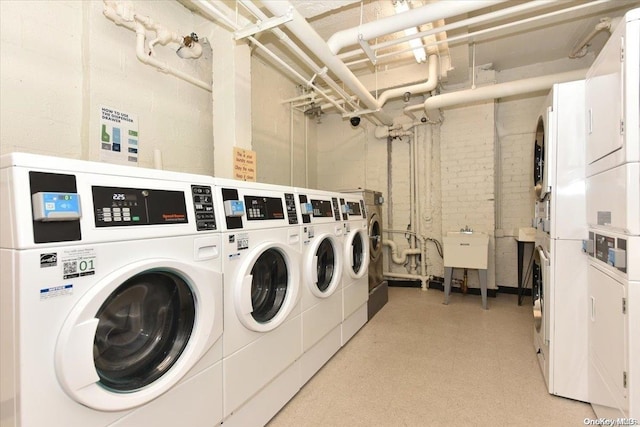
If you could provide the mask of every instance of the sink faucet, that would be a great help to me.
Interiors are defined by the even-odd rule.
[[[473,229],[469,228],[468,224],[467,226],[466,224],[465,228],[461,228],[460,231],[460,232],[467,233],[473,233]]]

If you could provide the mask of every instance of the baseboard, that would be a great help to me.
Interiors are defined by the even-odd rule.
[[[532,295],[531,289],[530,288],[526,288],[518,290],[518,288],[516,287],[502,286],[498,286],[498,289],[499,293],[508,294],[528,296]]]
[[[387,279],[388,287],[403,287],[420,288],[421,286],[421,281],[419,280],[403,279]]]

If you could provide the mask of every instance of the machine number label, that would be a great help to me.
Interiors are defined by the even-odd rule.
[[[95,250],[92,248],[87,248],[83,249],[77,249],[66,251],[62,254],[63,279],[67,279],[81,277],[95,274],[96,270],[96,259]]]

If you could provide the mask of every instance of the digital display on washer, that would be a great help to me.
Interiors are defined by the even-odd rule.
[[[285,219],[283,204],[281,198],[257,196],[252,196],[248,195],[244,197],[247,220],[251,221],[260,220],[280,220]]]
[[[347,201],[348,213],[349,216],[356,216],[363,217],[361,207],[359,202],[355,202]]]
[[[149,225],[158,225],[182,223],[188,223],[185,197],[185,193],[181,191],[158,190],[117,187],[92,186],[92,191],[94,210],[94,216],[96,227]]]
[[[330,218],[334,216],[333,208],[330,200],[321,200],[311,199],[311,203],[313,208],[313,217],[328,217]]]

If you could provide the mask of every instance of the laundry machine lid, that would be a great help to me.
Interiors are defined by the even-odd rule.
[[[168,390],[184,376],[219,337],[214,332],[222,326],[215,324],[221,313],[217,313],[214,286],[221,286],[222,277],[219,272],[171,260],[151,260],[137,262],[113,272],[94,284],[72,309],[59,334],[55,351],[55,367],[59,383],[71,398],[91,408],[110,411],[129,409],[151,401]]]

